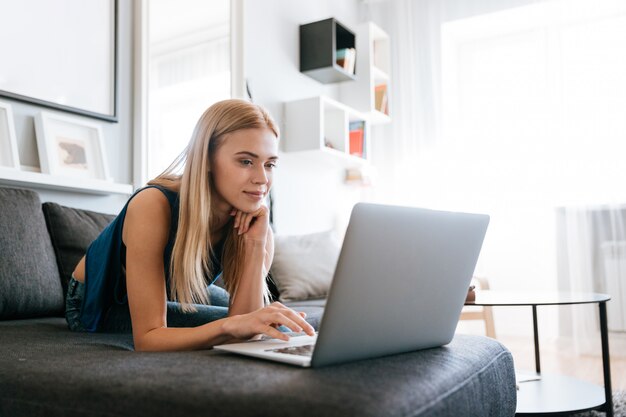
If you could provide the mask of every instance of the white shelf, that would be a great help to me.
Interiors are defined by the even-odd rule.
[[[388,35],[379,27],[370,21],[360,25],[357,29],[357,56],[356,71],[357,77],[356,81],[342,83],[340,87],[341,101],[367,116],[372,124],[390,123],[391,119],[390,103],[391,81],[390,41]],[[376,86],[386,84],[387,110],[386,114],[377,109],[376,102]]]
[[[331,158],[336,158],[336,160],[342,163],[347,166],[356,166],[365,165],[367,162],[367,160],[362,158],[329,148],[324,148],[320,150],[323,154],[327,155]]]
[[[372,124],[377,124],[375,125],[389,123],[391,122],[391,117],[387,114],[381,112],[377,110],[373,110],[372,112],[371,110],[369,117]]]
[[[374,80],[389,81],[389,74],[380,69],[376,67],[372,67],[372,75]]]
[[[0,184],[11,186],[35,188],[101,195],[116,194],[131,195],[133,191],[133,186],[129,184],[122,184],[101,180],[77,178],[54,176],[37,172],[33,172],[10,168],[0,167]]]
[[[285,103],[285,122],[286,126],[284,148],[285,152],[312,152],[325,158],[331,158],[336,162],[342,163],[346,166],[356,166],[366,164],[367,158],[370,154],[369,137],[369,122],[368,117],[343,104],[324,96],[317,96],[309,98]],[[354,122],[362,123],[364,140],[363,149],[365,157],[350,155],[350,124]]]

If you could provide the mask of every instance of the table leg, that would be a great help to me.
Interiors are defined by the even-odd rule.
[[[533,318],[534,343],[535,353],[535,359],[536,371],[539,375],[541,372],[540,360],[539,345],[538,328],[537,315],[537,306],[532,304]]]
[[[599,302],[600,324],[601,335],[602,353],[603,367],[604,379],[605,397],[606,401],[604,409],[607,417],[613,417],[613,410],[612,391],[610,369],[609,343],[608,336],[608,328],[607,319],[606,302]]]

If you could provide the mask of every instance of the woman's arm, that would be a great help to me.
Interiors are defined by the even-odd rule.
[[[129,203],[123,229],[123,240],[126,246],[126,282],[135,346],[137,351],[162,351],[203,349],[235,339],[245,339],[261,333],[269,336],[288,340],[287,336],[275,329],[273,325],[280,324],[285,325],[296,331],[300,327],[312,335],[313,329],[296,313],[279,303],[274,303],[266,308],[215,321],[193,328],[167,328],[166,303],[167,299],[163,258],[163,252],[169,235],[170,207],[165,197],[158,189],[147,189],[139,194]]]
[[[237,228],[244,241],[245,253],[245,259],[240,260],[243,264],[242,274],[236,294],[231,294],[231,304],[229,310],[229,317],[250,312],[264,307],[263,292],[265,284],[265,279],[268,269],[267,261],[269,256],[273,256],[273,240],[270,236],[268,208],[262,205],[256,213],[237,212],[233,226]],[[271,248],[267,245],[271,238]]]
[[[220,329],[219,323],[213,323],[205,328],[167,328],[166,315],[166,303],[167,299],[164,268],[163,253],[168,239],[170,224],[170,206],[165,196],[158,189],[150,188],[138,194],[129,204],[123,228],[123,240],[126,246],[126,283],[132,323],[133,335],[136,350],[174,350],[197,349],[219,343],[227,339]]]

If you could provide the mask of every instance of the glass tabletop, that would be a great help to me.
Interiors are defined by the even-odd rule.
[[[476,300],[464,304],[468,306],[474,305],[479,306],[514,306],[537,305],[557,305],[574,304],[597,303],[610,300],[610,296],[606,294],[596,293],[566,292],[530,291],[509,291],[487,290],[476,290]]]

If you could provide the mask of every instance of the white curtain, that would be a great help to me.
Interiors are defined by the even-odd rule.
[[[368,5],[369,16],[389,31],[392,41],[392,124],[374,129],[373,160],[378,172],[377,183],[369,198],[378,201],[446,209],[490,213],[492,220],[476,272],[488,276],[493,289],[514,290],[613,292],[608,312],[613,330],[620,330],[617,315],[625,312],[614,282],[626,287],[626,259],[620,261],[626,241],[625,221],[626,181],[626,2],[613,0],[572,0],[514,1],[394,0]],[[558,309],[558,313],[541,314],[543,335],[559,334],[574,343],[578,352],[597,353],[599,342],[596,305]],[[530,330],[519,314],[519,320],[496,323],[499,332],[515,334]]]

